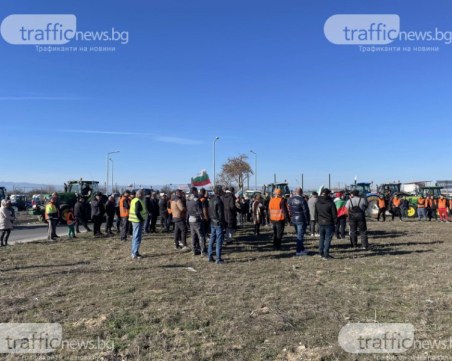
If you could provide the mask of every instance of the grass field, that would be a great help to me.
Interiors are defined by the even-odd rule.
[[[342,350],[337,341],[340,328],[350,322],[408,322],[415,326],[417,340],[449,340],[452,336],[452,225],[439,223],[395,222],[378,223],[373,221],[369,223],[371,251],[349,249],[349,240],[333,240],[332,260],[325,262],[316,256],[317,239],[307,237],[307,246],[311,254],[305,257],[294,257],[295,245],[292,227],[287,228],[282,251],[272,251],[270,230],[266,228],[258,241],[252,234],[250,225],[240,229],[235,243],[224,248],[225,265],[211,264],[204,258],[175,250],[169,235],[158,234],[144,237],[141,253],[146,257],[138,261],[130,259],[130,242],[124,243],[117,238],[95,239],[88,234],[74,240],[27,243],[0,249],[0,322],[57,322],[62,324],[64,340],[86,341],[93,340],[109,341],[107,347],[91,349],[65,347],[43,359],[68,360],[377,360],[373,355],[351,355]],[[452,345],[448,350],[410,350],[403,355],[419,361],[421,356],[452,357]],[[20,360],[20,357],[1,355],[6,360]]]

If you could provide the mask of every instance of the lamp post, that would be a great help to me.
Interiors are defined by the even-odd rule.
[[[250,150],[251,153],[255,155],[255,171],[254,169],[255,177],[255,189],[257,192],[257,153],[252,150]]]
[[[213,179],[213,183],[215,189],[216,181],[216,143],[220,138],[217,136],[214,141],[213,144]]]
[[[115,151],[109,152],[107,154],[107,166],[106,183],[106,194],[108,194],[108,190],[109,176],[109,165],[110,155],[113,154],[121,152],[118,150],[119,151]]]
[[[111,188],[113,194],[114,188],[114,162],[112,158],[109,158],[109,160],[111,163]]]

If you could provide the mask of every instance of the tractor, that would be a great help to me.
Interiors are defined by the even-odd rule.
[[[288,183],[284,182],[280,183],[274,183],[268,184],[263,186],[262,193],[267,199],[271,198],[273,195],[276,189],[280,189],[281,190],[284,197],[289,197],[290,195],[290,189],[288,185]]]
[[[378,209],[377,204],[378,194],[374,192],[371,191],[371,184],[373,183],[367,183],[363,182],[357,183],[355,181],[355,183],[349,186],[346,191],[349,192],[356,190],[358,190],[360,195],[365,196],[368,202],[368,207],[366,211],[366,216],[371,217],[369,216],[375,215],[378,213]]]
[[[58,206],[60,214],[60,222],[65,224],[67,214],[70,208],[73,208],[76,202],[78,197],[82,197],[86,200],[84,201],[89,204],[99,190],[99,181],[86,181],[81,179],[77,180],[69,181],[64,184],[64,192],[58,192]],[[40,219],[44,219],[45,205],[43,205],[41,209],[40,215]],[[87,206],[88,215],[88,219],[90,219],[90,214],[91,208]]]
[[[409,203],[408,210],[407,214],[409,218],[413,218],[417,216],[418,200],[421,195],[425,197],[429,196],[433,196],[435,198],[439,198],[439,197],[442,193],[441,191],[442,187],[436,186],[419,186],[416,192],[416,195],[411,195],[407,197],[407,199]]]

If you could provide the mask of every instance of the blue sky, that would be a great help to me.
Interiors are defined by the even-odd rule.
[[[114,156],[115,182],[122,184],[182,184],[205,168],[212,175],[212,143],[217,135],[217,171],[227,158],[243,153],[250,155],[250,163],[254,167],[253,149],[258,155],[258,184],[273,181],[273,174],[295,186],[304,173],[305,188],[315,188],[328,182],[328,173],[332,174],[332,186],[353,182],[355,175],[362,181],[382,182],[396,180],[451,179],[450,163],[452,126],[450,104],[452,97],[451,46],[435,42],[438,52],[361,53],[356,45],[333,45],[324,36],[323,25],[334,14],[399,14],[402,30],[452,30],[452,4],[447,2],[401,1],[230,1],[109,1],[81,2],[5,0],[0,11],[0,20],[11,14],[74,14],[77,18],[77,30],[104,31],[112,28],[129,33],[129,44],[95,42],[70,44],[76,46],[116,46],[116,52],[38,53],[33,45],[11,45],[0,39],[0,116],[3,136],[1,181],[9,181],[60,184],[69,179],[83,177],[105,181],[107,151],[121,150]],[[433,46],[426,42],[416,41],[409,46]]]

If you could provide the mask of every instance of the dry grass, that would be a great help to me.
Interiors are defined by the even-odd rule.
[[[225,265],[210,264],[205,259],[174,250],[171,238],[160,234],[144,237],[141,251],[146,257],[138,262],[130,259],[130,243],[122,243],[116,238],[96,240],[87,235],[73,241],[65,240],[54,243],[37,242],[0,249],[1,273],[0,322],[58,322],[62,324],[65,340],[108,340],[114,343],[114,350],[60,350],[52,359],[166,360],[368,360],[370,355],[358,357],[347,354],[337,345],[338,332],[347,322],[408,322],[415,325],[417,339],[449,339],[452,335],[451,329],[452,283],[451,279],[452,225],[439,223],[393,222],[380,223],[369,222],[371,251],[351,250],[348,241],[334,240],[332,252],[334,260],[326,263],[315,256],[295,258],[293,234],[286,235],[283,251],[272,251],[270,232],[265,230],[261,240],[256,240],[248,227],[238,231],[236,244],[225,246]],[[307,248],[315,254],[317,241],[308,237]],[[452,350],[440,350],[431,354],[452,357]],[[420,355],[413,350],[408,355]]]

